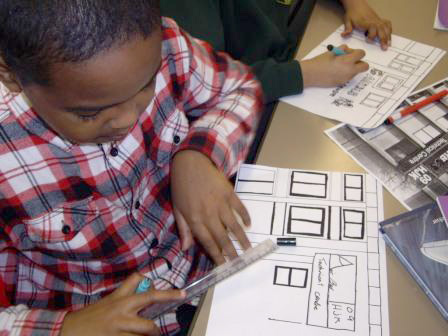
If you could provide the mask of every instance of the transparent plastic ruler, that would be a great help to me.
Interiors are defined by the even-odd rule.
[[[192,283],[188,285],[183,289],[186,293],[186,297],[180,301],[152,305],[140,312],[141,316],[146,318],[153,319],[165,313],[173,310],[183,304],[190,301],[195,297],[205,292],[209,288],[224,280],[262,258],[275,250],[277,246],[272,240],[268,239],[247,250],[236,258],[216,267],[206,275]]]

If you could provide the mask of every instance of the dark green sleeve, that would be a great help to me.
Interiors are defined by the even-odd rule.
[[[301,93],[303,88],[303,82],[299,62],[292,60],[297,44],[297,36],[288,30],[287,24],[290,7],[282,5],[274,0],[161,0],[162,15],[171,17],[176,20],[179,25],[193,36],[208,41],[217,51],[225,51],[235,58],[251,66],[255,74],[262,84],[266,102],[272,102],[283,96]]]
[[[278,62],[271,58],[251,64],[253,71],[262,85],[265,96],[265,102],[269,103],[285,96],[302,93],[303,89],[303,80],[300,65],[298,61],[294,60],[282,62]]]

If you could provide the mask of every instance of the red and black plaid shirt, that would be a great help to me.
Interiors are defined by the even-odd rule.
[[[209,261],[196,246],[183,253],[176,231],[170,196],[169,176],[171,159],[176,152],[183,149],[195,149],[210,157],[224,173],[231,176],[243,159],[252,140],[261,109],[261,89],[246,67],[221,53],[214,53],[207,44],[193,39],[180,30],[172,20],[163,19],[162,67],[156,77],[155,97],[140,118],[138,124],[124,140],[117,144],[85,145],[71,144],[46,127],[21,94],[13,95],[0,83],[0,277],[4,284],[7,298],[14,306],[0,309],[0,335],[57,335],[66,311],[80,308],[95,301],[114,290],[124,279],[137,270],[152,279],[156,288],[183,287],[185,283],[204,274],[210,266]],[[173,314],[168,314],[158,321],[164,334],[175,332],[178,327]]]

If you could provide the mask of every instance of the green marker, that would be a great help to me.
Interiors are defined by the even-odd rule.
[[[332,46],[334,45],[329,44],[327,47],[327,49],[333,53],[334,55],[338,56],[348,54],[345,51],[337,47]]]
[[[149,290],[151,286],[151,281],[150,279],[145,277],[143,280],[141,280],[135,292],[137,293],[141,293],[145,292]]]

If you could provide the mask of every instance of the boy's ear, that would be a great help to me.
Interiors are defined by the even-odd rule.
[[[0,80],[9,90],[9,91],[18,93],[22,91],[22,88],[16,76],[5,63],[2,57],[0,57]]]

